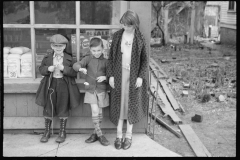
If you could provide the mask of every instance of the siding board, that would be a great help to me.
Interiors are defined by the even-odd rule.
[[[227,1],[223,1],[221,4],[221,12],[220,21],[223,23],[228,24],[232,24],[236,25],[236,12],[228,12],[228,8],[229,2]],[[235,4],[236,6],[236,3]]]
[[[34,116],[38,117],[38,107],[41,107],[39,106],[35,103],[35,96],[36,98],[35,94],[28,94],[27,98],[28,108],[28,112],[27,116]]]
[[[27,98],[26,94],[21,94],[16,97],[17,107],[17,116],[22,116],[20,117],[27,116],[28,114],[28,110],[27,112],[28,108],[28,105]]]
[[[17,105],[15,99],[16,99],[16,95],[15,94],[11,94],[6,96],[6,94],[4,94],[4,98],[5,104],[3,114],[5,116],[9,116],[9,117],[13,116],[17,116]]]

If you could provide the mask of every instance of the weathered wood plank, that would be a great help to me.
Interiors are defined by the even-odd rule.
[[[176,115],[173,109],[168,101],[166,96],[160,88],[157,91],[158,94],[164,105],[159,105],[162,110],[166,115],[170,116],[174,123],[182,123],[181,119]],[[154,88],[152,87],[150,87],[151,92],[154,93],[154,92],[157,88],[157,82],[155,78],[154,78],[152,74],[150,74],[151,78],[151,83],[150,81],[151,86],[154,86]]]
[[[26,94],[18,94],[20,95],[16,96],[17,108],[17,115],[15,116],[21,116],[19,117],[26,116],[27,116],[28,113],[27,112],[28,105],[27,102],[27,98]]]
[[[159,68],[154,66],[153,63],[149,63],[150,69],[153,73],[154,72],[155,75],[159,78],[166,78],[166,77],[160,70],[159,72]]]
[[[43,117],[4,117],[3,126],[4,126],[4,130],[12,129],[16,130],[29,129],[43,129],[45,128],[44,119]],[[89,129],[93,130],[94,129],[92,121],[92,117],[69,117],[67,122],[66,129],[78,129],[80,130]],[[144,118],[133,126],[133,132],[142,130],[140,131],[143,133],[145,132],[146,126],[147,117],[144,117]],[[115,129],[117,132],[117,126],[114,125],[109,119],[109,117],[103,117],[103,120],[101,126],[102,129]],[[59,129],[60,124],[59,122],[59,118],[55,117],[54,120],[54,124],[53,122],[54,129]],[[126,129],[126,125],[123,125],[124,130]]]
[[[102,113],[104,117],[109,117],[110,107],[109,105],[108,107],[106,107],[102,109]]]
[[[43,116],[43,111],[44,107],[36,105],[38,106],[38,116],[41,117]]]
[[[167,78],[168,76],[161,68],[154,59],[150,58],[149,63],[150,65],[152,63],[155,67],[155,68],[159,70],[163,75],[164,76]]]
[[[5,103],[3,112],[4,116],[17,116],[17,102],[15,101],[16,97],[16,95],[12,94],[4,94],[4,103]]]
[[[211,155],[200,140],[193,130],[190,126],[191,125],[184,124],[186,125],[179,125],[179,127],[187,140],[193,150],[196,155],[196,156],[201,157],[211,157]]]
[[[70,112],[71,114],[69,115],[74,117],[77,116],[84,116],[83,113],[83,103],[84,95],[86,94],[82,93],[81,92],[79,99],[80,97],[80,105],[77,107],[73,108]]]
[[[158,81],[160,81],[161,86],[162,86],[165,93],[166,93],[168,100],[169,98],[170,103],[174,109],[175,110],[181,109],[180,108],[177,102],[170,91],[166,83],[168,83],[163,79],[159,79],[162,77],[157,77],[159,78]],[[167,77],[166,73],[163,71],[162,70],[158,64],[152,59],[151,58],[151,63],[149,64],[151,69],[153,70],[154,68],[152,64],[151,64],[152,62],[155,66],[155,69],[157,65],[157,69],[162,72],[162,76]],[[153,71],[156,76],[158,75],[157,71]]]
[[[37,118],[38,114],[38,106],[35,102],[35,99],[36,95],[34,94],[27,94],[27,99],[28,107],[28,111],[27,109],[28,113],[27,116],[31,116],[29,117],[33,116],[36,116]]]
[[[157,122],[165,127],[179,138],[181,138],[181,135],[166,123],[158,117],[157,117],[154,115],[150,113],[149,114],[153,119],[157,118],[156,119]]]
[[[171,104],[174,110],[179,110],[180,108],[175,98],[174,98],[167,85],[167,82],[165,80],[159,79],[161,86],[162,84],[163,89],[167,96],[169,100],[169,101]]]

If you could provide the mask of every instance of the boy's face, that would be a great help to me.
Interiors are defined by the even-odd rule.
[[[99,46],[93,47],[90,48],[90,50],[92,54],[95,58],[99,58],[102,54],[103,50],[103,48],[100,44]]]
[[[56,54],[62,54],[65,48],[66,48],[66,44],[59,44],[53,43],[52,42],[51,47],[54,51]]]

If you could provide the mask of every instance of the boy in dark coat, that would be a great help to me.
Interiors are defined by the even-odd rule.
[[[40,68],[39,69],[40,73],[44,76],[37,91],[36,98],[36,104],[44,107],[43,114],[45,121],[45,131],[40,141],[43,142],[47,142],[50,137],[50,129],[53,117],[58,116],[60,119],[60,131],[58,136],[56,142],[60,143],[65,141],[66,135],[65,126],[66,128],[67,119],[69,115],[69,110],[80,105],[80,93],[75,80],[77,73],[72,67],[75,61],[73,59],[70,55],[65,53],[64,50],[68,41],[65,37],[59,34],[55,34],[50,38],[51,46],[54,52],[47,55],[43,58]]]

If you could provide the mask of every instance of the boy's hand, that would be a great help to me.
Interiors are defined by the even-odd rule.
[[[58,69],[62,71],[63,71],[64,67],[63,65],[58,65]]]
[[[138,88],[136,87],[141,87],[142,85],[142,83],[143,79],[139,77],[138,77],[136,81],[135,87]]]
[[[79,71],[85,74],[87,74],[87,69],[85,68],[80,68]]]
[[[114,77],[110,77],[109,82],[109,83],[112,88],[116,88],[114,86]]]
[[[106,76],[100,76],[96,78],[97,82],[101,82],[105,80],[106,80]]]
[[[48,71],[53,72],[55,68],[55,66],[49,66],[48,69]]]

